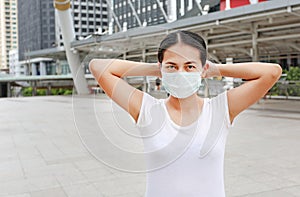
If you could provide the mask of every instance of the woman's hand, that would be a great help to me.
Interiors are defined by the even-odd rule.
[[[217,65],[212,62],[208,60],[207,59],[205,66],[204,65],[203,70],[201,76],[203,78],[207,78],[221,76],[221,74],[217,66]]]

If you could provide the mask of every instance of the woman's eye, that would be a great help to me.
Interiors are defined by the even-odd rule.
[[[190,70],[197,68],[193,65],[189,65],[186,67]]]
[[[168,69],[175,69],[175,66],[171,65],[167,66]]]

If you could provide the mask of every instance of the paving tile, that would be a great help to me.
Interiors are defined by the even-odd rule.
[[[282,189],[282,190],[287,192],[292,195],[297,196],[297,197],[300,196],[300,185],[292,187],[290,187]]]
[[[32,196],[28,193],[25,193],[23,194],[10,195],[0,196],[1,197],[30,197]]]
[[[0,183],[0,195],[14,195],[22,193],[26,193],[29,192],[28,183],[25,179],[16,179],[18,180],[2,181]]]
[[[11,180],[20,179],[24,178],[24,174],[20,160],[8,160],[0,162],[0,181],[7,181]]]
[[[144,197],[146,182],[145,174],[124,173],[107,167],[90,155],[83,145],[75,127],[71,97],[34,97],[18,99],[14,102],[3,99],[3,103],[0,107],[0,111],[5,111],[5,115],[0,113],[0,197],[48,197],[73,196],[140,197]],[[300,134],[297,130],[299,123],[300,113],[280,112],[257,109],[244,111],[238,118],[234,127],[229,131],[225,159],[225,188],[228,197],[289,197],[300,196],[300,160],[298,156],[300,148],[299,140]],[[97,100],[97,109],[106,113],[111,113],[111,103],[107,100]],[[280,108],[280,102],[266,103],[264,108],[270,109],[272,105]],[[115,128],[114,123],[105,120],[106,128]],[[128,147],[136,149],[140,148],[140,144],[135,145],[133,141],[127,141],[131,143]],[[118,134],[111,135],[117,142],[123,142]],[[24,113],[14,113],[18,109],[23,109]],[[91,98],[82,97],[80,101]],[[108,151],[108,156],[114,156]],[[83,120],[87,117],[79,117]],[[30,111],[30,116],[26,112]]]
[[[85,196],[90,197],[102,197],[101,192],[98,191],[94,185],[89,183],[84,183],[86,184],[80,184],[72,185],[64,187],[64,190],[68,196],[69,197],[81,197]]]
[[[280,190],[273,190],[271,191],[262,192],[260,193],[250,194],[242,196],[240,197],[297,197],[294,195],[290,194],[287,192]]]
[[[36,177],[28,178],[26,179],[28,184],[29,189],[31,192],[36,191],[48,189],[60,187],[60,185],[57,179],[53,176],[43,176],[41,177]]]
[[[68,197],[65,192],[61,187],[57,187],[57,188],[48,189],[37,191],[32,192],[30,193],[31,197]]]

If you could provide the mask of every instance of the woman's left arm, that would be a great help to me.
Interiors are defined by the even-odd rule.
[[[256,102],[265,95],[268,91],[276,82],[282,74],[282,70],[279,64],[252,62],[254,63],[248,63],[226,64],[216,64],[221,76],[245,79],[246,81],[244,84],[238,87],[229,90],[227,94],[230,119],[231,123],[235,117],[241,112]]]

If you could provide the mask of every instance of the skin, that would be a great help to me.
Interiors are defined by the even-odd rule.
[[[201,63],[199,51],[195,48],[182,43],[179,43],[172,46],[165,51],[162,64],[155,64],[135,62],[123,60],[101,59],[93,59],[90,63],[90,69],[95,78],[109,97],[125,109],[137,122],[143,98],[143,92],[131,86],[121,78],[127,76],[156,76],[161,77],[161,71],[168,72],[197,72],[202,71],[202,77],[206,78],[216,76],[222,76],[247,79],[247,82],[240,86],[229,90],[227,94],[230,119],[231,122],[240,113],[256,102],[265,95],[270,88],[274,85],[281,75],[282,71],[281,67],[277,64],[253,62],[249,63],[227,64],[218,64],[214,65],[208,62],[203,67]],[[166,100],[166,105],[170,118],[177,124],[183,126],[189,125],[197,119],[201,113],[203,105],[203,99],[195,93],[189,97],[183,99],[179,99],[171,96]]]

